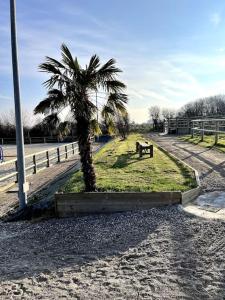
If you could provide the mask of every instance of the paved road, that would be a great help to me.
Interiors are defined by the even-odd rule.
[[[202,186],[204,192],[219,190],[225,190],[225,154],[216,150],[212,149],[207,149],[197,145],[195,145],[185,142],[179,140],[179,137],[172,136],[165,136],[151,135],[151,139],[152,139],[158,144],[163,147],[170,152],[196,169],[199,173]]]
[[[33,162],[33,156],[35,153],[35,159],[37,166],[37,171],[47,166],[46,156],[46,152],[48,149],[48,155],[51,165],[56,164],[58,160],[57,155],[57,148],[61,149],[60,150],[61,160],[62,160],[66,157],[65,150],[65,146],[66,144],[69,158],[71,155],[72,148],[71,144],[59,143],[48,143],[44,144],[37,144],[25,145],[25,156],[26,176],[30,176],[34,173]],[[16,153],[16,145],[5,145],[4,148],[4,156],[6,163],[0,164],[0,178],[3,180],[0,180],[0,190],[4,189],[8,185],[16,181],[16,175],[13,176],[4,180],[5,176],[15,173],[16,169],[15,165]],[[78,153],[77,145],[75,145],[74,148],[75,153]]]
[[[53,148],[56,148],[67,144],[69,143],[43,143],[39,144],[26,144],[25,147],[25,155],[29,155],[35,153]],[[16,157],[16,145],[3,145],[4,157],[5,161],[6,161],[17,158]]]

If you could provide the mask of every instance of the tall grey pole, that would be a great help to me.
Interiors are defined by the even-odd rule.
[[[18,177],[19,195],[19,203],[20,209],[26,208],[27,203],[27,188],[25,170],[24,147],[23,127],[22,120],[22,116],[20,98],[20,92],[19,73],[18,69],[17,50],[16,22],[16,13],[15,0],[10,0],[10,7],[11,29],[11,37],[12,59],[13,74],[14,94],[15,109],[16,127],[16,132],[17,154]]]

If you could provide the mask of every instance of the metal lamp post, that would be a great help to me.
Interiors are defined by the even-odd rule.
[[[17,50],[16,22],[16,13],[15,0],[10,0],[10,7],[11,29],[11,37],[12,59],[13,74],[14,94],[15,109],[16,127],[16,132],[17,154],[18,178],[19,194],[19,203],[20,209],[26,208],[27,203],[27,189],[25,169],[24,148],[24,140],[23,131],[22,116],[20,98],[20,92],[19,73],[18,69]]]

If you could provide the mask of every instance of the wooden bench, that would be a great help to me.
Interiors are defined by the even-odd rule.
[[[150,157],[153,157],[153,146],[151,143],[150,145],[148,141],[143,142],[137,141],[136,144],[136,152],[139,152],[139,157],[142,157],[144,153],[145,154],[150,154]]]

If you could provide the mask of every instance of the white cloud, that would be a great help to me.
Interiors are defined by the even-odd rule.
[[[212,24],[216,27],[220,24],[222,20],[220,14],[218,13],[214,13],[210,16],[210,20]]]
[[[12,97],[7,96],[3,95],[0,94],[0,101],[12,101]]]

